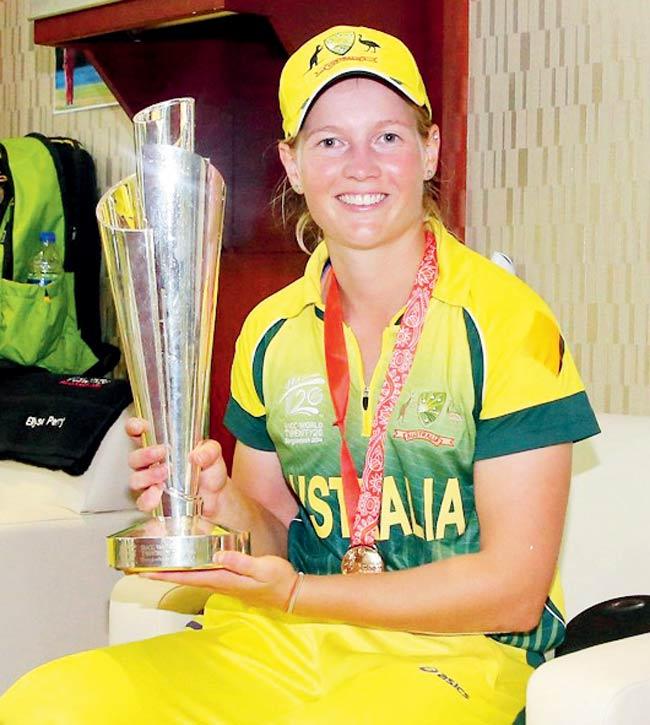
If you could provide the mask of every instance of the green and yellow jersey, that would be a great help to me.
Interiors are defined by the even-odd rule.
[[[589,437],[599,430],[578,373],[555,320],[545,303],[524,283],[458,242],[441,224],[431,223],[438,242],[439,278],[434,290],[414,362],[388,427],[383,495],[377,543],[388,569],[411,567],[479,549],[479,524],[474,502],[473,469],[475,461]],[[277,452],[286,481],[300,502],[299,513],[289,528],[289,559],[297,569],[314,574],[338,573],[350,538],[340,470],[340,438],[328,389],[324,353],[321,278],[329,257],[324,243],[310,257],[303,277],[259,304],[247,318],[237,343],[232,372],[231,398],[224,422],[241,442],[258,449]],[[347,440],[359,474],[362,470],[374,412],[399,327],[401,310],[383,333],[381,357],[366,389],[359,347],[349,327],[344,327],[352,382],[346,424]],[[543,652],[558,645],[565,633],[562,596],[557,575],[539,625],[533,632],[494,636],[500,641],[527,649],[531,665],[539,664]]]

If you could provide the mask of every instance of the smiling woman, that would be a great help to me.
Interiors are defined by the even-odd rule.
[[[294,194],[304,205],[297,227],[299,240],[309,226],[318,242],[302,278],[259,304],[247,318],[237,343],[226,424],[238,439],[231,478],[215,441],[204,442],[190,454],[200,468],[204,514],[232,527],[252,530],[253,556],[228,551],[218,555],[219,569],[151,575],[215,591],[201,620],[202,629],[64,658],[23,677],[0,702],[2,723],[57,721],[68,723],[155,721],[159,723],[321,722],[510,723],[523,719],[526,683],[533,669],[564,636],[562,597],[556,570],[570,475],[571,443],[599,431],[578,373],[551,311],[523,282],[466,248],[445,229],[430,192],[441,140],[420,75],[410,51],[396,38],[372,29],[341,26],[314,36],[287,61],[279,84],[284,136],[278,149]],[[164,447],[149,447],[131,454],[132,484],[142,510],[154,509],[167,476]],[[131,420],[127,432],[139,437],[146,423]]]

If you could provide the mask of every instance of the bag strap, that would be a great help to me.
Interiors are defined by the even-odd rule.
[[[5,147],[0,143],[0,276],[5,279],[12,279],[13,273],[13,244],[12,240],[13,232],[14,188],[13,180]]]
[[[68,182],[68,175],[58,152],[51,139],[44,135],[36,132],[26,134],[25,138],[35,139],[44,146],[49,154],[56,172],[63,212],[64,228],[63,236],[61,240],[63,244],[61,248],[62,254],[63,267],[64,271],[69,272],[73,271],[70,261],[70,248],[71,226],[69,222],[69,211],[71,207],[71,193]]]
[[[12,262],[11,279],[20,280],[25,278],[29,261],[38,250],[40,231],[55,231],[57,249],[62,258],[65,250],[65,223],[57,170],[49,153],[38,139],[26,138],[7,138],[2,141],[6,154],[13,182],[14,198],[12,233]]]
[[[99,296],[101,257],[101,243],[95,210],[99,197],[94,160],[79,141],[65,136],[47,137],[33,132],[30,137],[35,138],[45,146],[50,154],[58,174],[66,229],[65,236],[64,270],[74,274],[74,297],[76,320],[82,338],[100,359],[106,351],[101,339],[100,300]],[[112,360],[114,353],[111,348],[108,355]]]

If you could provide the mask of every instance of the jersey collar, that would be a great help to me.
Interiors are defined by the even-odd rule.
[[[438,219],[430,218],[426,223],[436,236],[438,247],[439,279],[432,293],[432,297],[448,304],[463,306],[466,300],[467,280],[460,271],[464,266],[459,264],[458,256],[467,251],[464,245],[455,238]],[[304,280],[304,306],[313,305],[322,310],[324,306],[321,290],[321,281],[325,266],[329,260],[326,242],[322,240],[310,256],[305,269]]]
[[[310,257],[305,268],[304,281],[304,305],[314,305],[321,309],[324,309],[324,303],[322,298],[321,283],[323,272],[326,264],[329,260],[329,254],[326,244],[323,240],[318,245]]]

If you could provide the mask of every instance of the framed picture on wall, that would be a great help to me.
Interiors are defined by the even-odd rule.
[[[117,101],[92,65],[81,50],[70,48],[56,48],[56,53],[54,85],[54,113],[61,113],[116,105]]]

